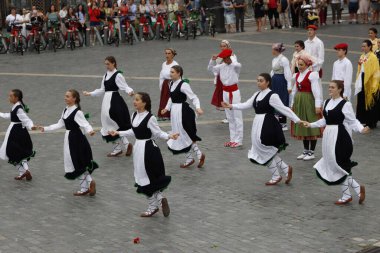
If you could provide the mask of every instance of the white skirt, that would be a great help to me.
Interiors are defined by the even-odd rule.
[[[337,164],[335,154],[336,143],[338,135],[338,125],[327,125],[323,132],[322,145],[322,158],[313,166],[318,172],[323,179],[330,182],[335,182],[345,176],[349,174]]]
[[[6,132],[3,143],[2,144],[0,150],[0,159],[4,160],[8,160],[8,158],[6,154],[6,151],[8,140],[10,133],[11,130],[15,124],[20,124],[22,123],[17,123],[11,122]]]
[[[266,114],[257,114],[254,119],[253,121],[251,135],[252,144],[251,148],[248,152],[248,158],[253,160],[260,164],[264,164],[266,163],[276,155],[279,149],[273,146],[267,146],[261,143],[261,133],[265,117]]]
[[[150,181],[146,171],[145,164],[145,147],[146,141],[150,140],[149,139],[147,140],[136,140],[133,150],[133,156],[134,172],[135,182],[140,186],[145,186],[150,184]]]
[[[65,173],[70,173],[74,172],[75,169],[73,164],[70,152],[69,141],[68,137],[69,137],[70,130],[66,130],[64,140],[64,145],[63,149],[64,153],[64,165]]]
[[[171,109],[171,123],[172,133],[179,133],[179,138],[178,136],[177,140],[169,139],[167,142],[168,147],[172,150],[179,151],[188,148],[192,145],[193,142],[183,127],[182,122],[182,104],[180,103],[173,103]]]

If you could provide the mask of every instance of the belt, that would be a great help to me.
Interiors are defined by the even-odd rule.
[[[229,94],[229,103],[232,104],[233,98],[233,92],[238,90],[238,85],[236,84],[232,84],[234,85],[227,86],[223,85],[223,91],[230,93]]]

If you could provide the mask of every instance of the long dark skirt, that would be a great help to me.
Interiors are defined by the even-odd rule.
[[[221,103],[223,100],[223,85],[220,79],[220,76],[218,75],[216,80],[215,88],[212,99],[211,104],[219,108],[222,107],[221,104]]]
[[[188,103],[187,104],[186,102],[182,104],[182,124],[184,129],[189,136],[193,142],[199,141],[203,140],[201,138],[197,136],[197,132],[196,121],[195,122],[196,116],[194,110],[190,107]]]
[[[137,193],[141,193],[149,197],[153,195],[157,191],[162,191],[167,188],[171,181],[171,176],[165,176],[165,168],[163,159],[159,147],[155,145],[153,141],[150,140],[145,143],[145,147],[144,160],[146,172],[149,178],[150,184],[145,186],[140,186],[136,184],[137,189]]]
[[[164,114],[161,113],[161,110],[165,109],[166,106],[170,97],[169,82],[169,80],[164,80],[161,90],[160,101],[158,112],[158,117],[163,118],[170,118],[170,111],[169,111]]]
[[[363,124],[367,125],[371,128],[375,128],[380,115],[380,104],[379,97],[377,94],[375,100],[375,104],[371,109],[367,110],[365,106],[365,96],[364,77],[364,73],[362,73],[362,91],[360,91],[357,95],[357,101],[356,116],[359,121]]]
[[[287,87],[287,82],[285,78],[284,74],[274,74],[272,78],[272,83],[271,87],[272,91],[279,95],[280,98],[282,102],[285,106],[289,106],[289,95]],[[286,117],[279,113],[275,113],[278,114],[280,117],[280,123],[286,123]]]
[[[25,160],[29,161],[31,157],[34,157],[35,153],[33,150],[33,146],[31,138],[27,129],[22,126],[22,124],[14,124],[10,132],[7,143],[6,150],[6,154],[9,159],[8,162],[14,165],[20,164],[21,162]]]
[[[70,154],[75,170],[72,172],[65,174],[65,177],[70,180],[73,180],[80,176],[87,171],[91,174],[95,169],[99,167],[97,163],[93,160],[92,151],[89,143],[87,139],[83,134],[80,129],[75,130],[71,130],[69,134],[68,139],[69,144]]]

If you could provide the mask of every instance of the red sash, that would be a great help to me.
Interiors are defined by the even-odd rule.
[[[227,86],[223,85],[223,91],[230,93],[229,94],[229,103],[232,104],[233,98],[233,92],[238,90],[238,85],[236,84],[232,84],[234,85]]]

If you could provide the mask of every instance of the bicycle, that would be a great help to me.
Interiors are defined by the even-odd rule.
[[[174,13],[176,17],[176,19],[177,20],[173,21],[174,25],[173,33],[175,34],[178,39],[179,37],[180,39],[181,35],[185,37],[186,40],[188,40],[189,35],[187,23],[185,16],[183,11],[175,11]],[[182,21],[185,20],[185,22]]]
[[[26,24],[26,29],[30,31],[26,39],[27,39],[28,47],[33,50],[33,49],[37,51],[39,55],[40,51],[46,49],[47,44],[42,33],[43,31],[43,23],[36,19],[30,22],[32,23]]]
[[[72,18],[71,19],[67,19],[67,24],[68,28],[66,36],[67,40],[67,43],[69,43],[70,49],[74,51],[75,47],[82,47],[84,43],[84,40],[82,35],[80,31],[79,30],[80,24],[77,18]]]
[[[117,21],[112,17],[107,17],[108,25],[108,38],[106,42],[108,45],[115,44],[116,47],[120,46],[119,45],[120,40],[119,39],[119,30],[117,27]]]
[[[135,29],[133,25],[132,23],[131,25],[131,20],[129,19],[130,15],[126,15],[128,16],[121,16],[124,20],[123,19],[124,24],[120,24],[125,26],[124,32],[125,38],[128,44],[133,45],[134,39],[134,38],[136,35]],[[134,22],[133,20],[132,22]]]
[[[63,48],[65,44],[65,40],[63,35],[60,29],[60,22],[58,21],[49,21],[49,28],[50,26],[49,34],[51,34],[49,41],[49,43],[51,43],[54,51],[55,53],[57,49],[61,49]]]
[[[154,37],[153,30],[152,32],[149,16],[146,14],[140,14],[138,18],[139,18],[139,36],[141,39],[142,40],[152,40]]]
[[[200,17],[200,12],[199,10],[191,9],[193,10],[189,10],[189,17],[187,20],[187,24],[189,33],[192,34],[193,39],[195,39],[197,35],[198,29],[200,32],[200,25],[199,27]]]
[[[156,31],[156,38],[166,39],[169,41],[170,41],[172,32],[172,27],[173,23],[169,20],[168,19],[168,13],[164,12],[158,12],[156,17],[157,21],[154,26],[154,30]]]
[[[23,27],[19,24],[21,23],[14,23],[12,24],[11,25],[11,37],[13,36],[13,38],[11,38],[11,43],[12,52],[20,53],[22,56],[24,53],[27,49],[27,42],[25,36],[23,36],[21,32],[22,28]]]
[[[216,29],[215,21],[216,17],[216,13],[215,15],[214,10],[216,8],[207,8],[206,10],[205,8],[206,14],[206,24],[205,22],[206,28],[205,27],[206,33],[207,34],[211,34],[212,37],[215,37]]]

